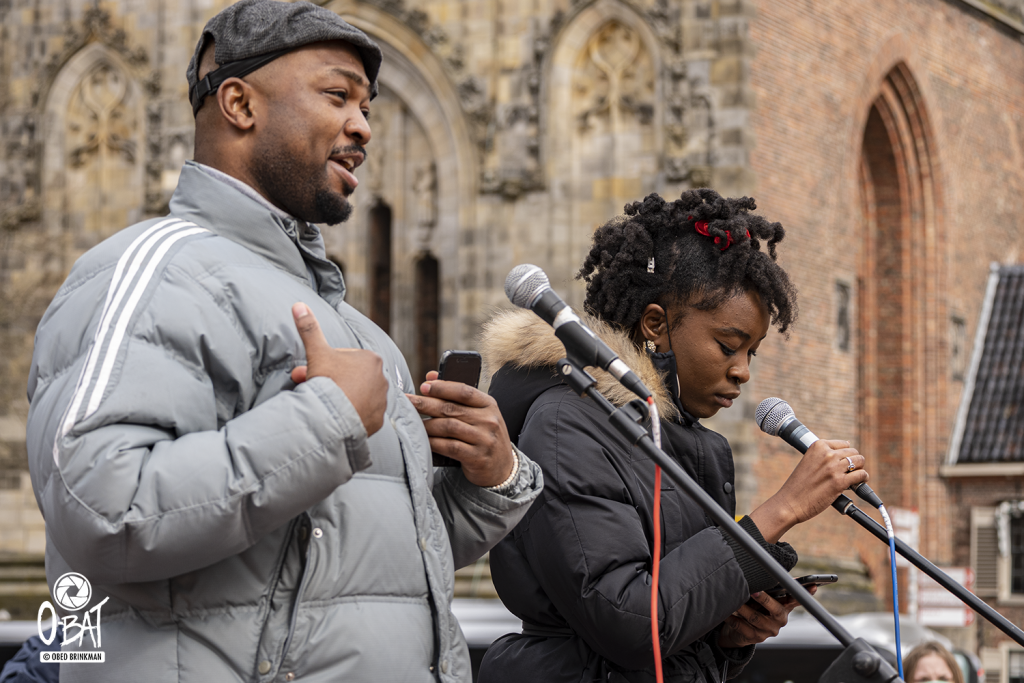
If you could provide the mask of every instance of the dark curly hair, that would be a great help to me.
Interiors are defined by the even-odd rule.
[[[796,291],[785,272],[776,262],[776,246],[786,235],[782,225],[749,213],[757,207],[753,198],[723,198],[714,190],[704,188],[684,191],[679,199],[669,203],[657,194],[650,194],[642,201],[625,205],[625,214],[609,221],[595,232],[592,246],[576,278],[587,281],[586,310],[626,330],[633,330],[649,303],[681,302],[701,310],[714,309],[739,291],[755,291],[768,308],[772,324],[785,334],[797,316]],[[706,222],[709,235],[703,235],[695,229],[696,222]],[[652,255],[655,259],[655,273],[648,273],[648,263]],[[731,245],[724,250],[719,247],[731,237]],[[767,243],[767,253],[761,250],[761,241]]]

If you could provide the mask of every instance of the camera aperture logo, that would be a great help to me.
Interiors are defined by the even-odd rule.
[[[73,572],[62,575],[56,582],[54,588],[54,598],[59,605],[70,611],[76,611],[86,606],[91,598],[92,592],[90,583],[83,575]]]
[[[63,630],[63,639],[61,645],[74,645],[82,649],[58,651],[40,651],[40,662],[51,663],[93,662],[101,663],[105,661],[105,653],[99,649],[102,645],[101,630],[101,608],[110,598],[105,598],[93,607],[85,610],[92,597],[92,587],[87,578],[80,573],[70,572],[59,577],[53,586],[53,598],[61,608],[67,612],[78,612],[85,609],[80,615],[68,614],[58,620],[57,613],[52,603],[45,601],[40,606],[37,617],[37,626],[40,639],[47,645],[51,644],[57,636],[59,625]],[[49,633],[44,628],[44,614],[48,610],[50,614]],[[93,650],[84,649],[86,633],[89,637]]]

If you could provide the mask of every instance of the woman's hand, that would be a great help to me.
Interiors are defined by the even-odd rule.
[[[782,627],[788,623],[788,616],[799,604],[791,595],[780,601],[773,599],[764,592],[751,595],[752,601],[761,605],[766,613],[748,603],[744,604],[725,621],[719,635],[718,643],[721,648],[738,648],[759,643],[778,634]],[[818,586],[814,585],[807,589],[813,596]]]
[[[793,526],[813,518],[829,506],[841,494],[853,485],[868,481],[870,475],[864,470],[865,458],[847,441],[819,440],[810,447],[793,472],[777,493],[749,515],[767,542],[775,543]]]

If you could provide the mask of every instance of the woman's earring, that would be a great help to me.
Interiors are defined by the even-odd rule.
[[[657,348],[655,344],[652,340],[647,340],[645,343],[645,347],[647,352],[652,354],[656,352]]]

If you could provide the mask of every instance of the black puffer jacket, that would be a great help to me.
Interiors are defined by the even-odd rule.
[[[489,368],[497,368],[489,389],[498,401],[514,442],[543,468],[546,487],[519,525],[490,552],[493,581],[504,604],[524,622],[524,633],[505,636],[490,647],[480,671],[480,683],[627,681],[654,681],[650,620],[650,578],[653,538],[652,515],[654,464],[616,432],[603,413],[590,401],[576,396],[554,372],[554,364],[565,352],[548,327],[529,312],[501,314],[487,327],[482,348]],[[776,582],[729,542],[696,504],[664,476],[662,480],[662,553],[659,592],[659,624],[666,681],[717,681],[737,675],[753,653],[753,647],[725,651],[717,646],[719,625],[755,591],[771,587]],[[729,514],[735,514],[734,467],[728,442],[684,413],[674,395],[675,363],[672,354],[641,355],[625,337],[592,320],[602,336],[656,393],[662,416],[663,447]],[[743,526],[790,569],[797,557],[787,544],[768,546],[747,517]],[[602,393],[619,406],[631,399],[607,374],[595,372]],[[661,377],[673,378],[668,389]]]

